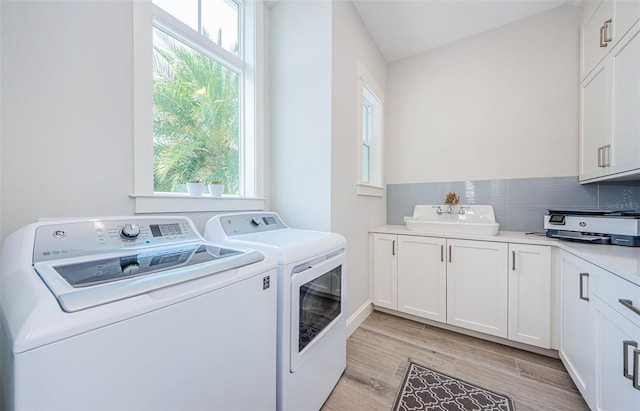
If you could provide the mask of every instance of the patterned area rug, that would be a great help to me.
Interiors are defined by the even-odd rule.
[[[512,400],[508,397],[429,369],[410,360],[404,379],[393,407],[392,411],[416,411],[420,410],[437,411],[487,411],[491,410],[500,411],[515,411]]]

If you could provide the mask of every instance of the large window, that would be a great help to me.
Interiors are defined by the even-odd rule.
[[[185,183],[218,181],[224,184],[226,194],[241,195],[239,150],[241,146],[240,133],[242,62],[235,59],[239,52],[239,42],[238,24],[240,5],[231,0],[198,0],[188,1],[152,0],[158,8],[154,12],[153,49],[153,117],[154,161],[153,168],[155,192],[185,192]]]
[[[189,199],[186,193],[186,183],[220,181],[224,186],[224,197],[240,199],[255,198],[258,192],[256,169],[256,112],[257,73],[256,62],[256,2],[245,3],[241,0],[142,0],[134,2],[134,17],[136,24],[134,33],[135,101],[135,192],[137,212],[215,210],[221,207],[193,209],[193,206],[137,206],[148,198],[174,200],[178,198]],[[227,201],[223,209],[256,209],[256,205],[232,205]]]

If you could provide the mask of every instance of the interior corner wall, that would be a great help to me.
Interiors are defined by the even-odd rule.
[[[371,227],[384,224],[386,219],[386,201],[384,197],[357,196],[356,191],[356,184],[358,177],[357,161],[359,148],[358,129],[358,116],[361,109],[359,101],[359,65],[365,68],[369,74],[383,90],[386,83],[387,65],[368,33],[351,1],[333,2],[332,128],[331,167],[332,185],[331,207],[332,211],[331,230],[344,235],[347,241],[347,315],[350,319],[359,309],[366,305],[370,298],[369,265],[369,245],[368,232]]]
[[[579,64],[579,29],[582,7],[564,5],[544,13],[527,18],[479,35],[390,64],[387,85],[386,150],[386,178],[387,184],[564,176],[576,176],[578,169]]]
[[[270,8],[270,67],[271,89],[270,108],[271,112],[270,147],[270,207],[279,214],[287,224],[297,228],[329,231],[331,227],[331,154],[331,18],[332,2],[314,1],[305,2],[284,0],[276,3]]]

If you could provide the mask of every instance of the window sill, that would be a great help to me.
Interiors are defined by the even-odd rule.
[[[357,195],[364,196],[380,197],[384,197],[385,193],[385,188],[366,184],[359,183],[356,185],[357,191]]]
[[[232,196],[213,197],[206,195],[195,197],[180,193],[160,193],[162,194],[142,195],[133,194],[129,196],[135,200],[135,214],[154,213],[198,212],[244,211],[264,210],[266,199],[262,198],[251,198]]]

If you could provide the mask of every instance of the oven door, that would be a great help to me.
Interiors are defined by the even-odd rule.
[[[342,248],[338,253],[332,253],[297,266],[293,269],[291,277],[291,329],[290,352],[290,371],[295,372],[309,358],[313,356],[325,339],[332,338],[332,330],[339,325],[344,315],[344,297],[345,253]]]

